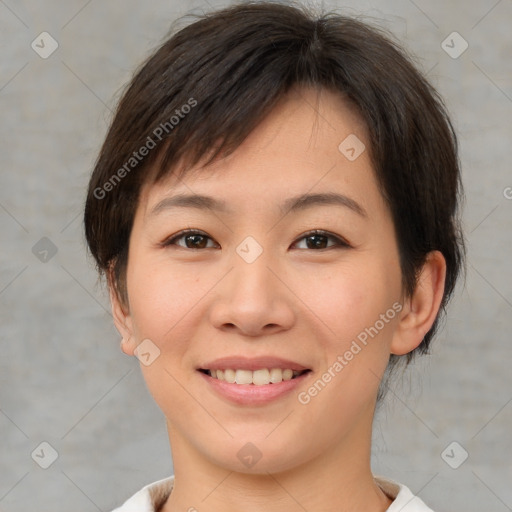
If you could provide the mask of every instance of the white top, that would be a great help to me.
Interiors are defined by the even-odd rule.
[[[174,480],[174,476],[160,480],[146,486],[126,501],[121,507],[117,508],[111,512],[157,512],[163,505],[172,491]],[[413,495],[411,491],[405,486],[387,479],[380,477],[374,477],[376,482],[388,497],[394,500],[386,512],[433,512],[421,499]]]

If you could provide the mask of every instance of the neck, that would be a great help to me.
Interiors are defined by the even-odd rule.
[[[375,482],[371,471],[370,460],[371,428],[345,439],[335,450],[281,472],[256,474],[241,473],[224,468],[206,459],[187,443],[186,439],[169,428],[175,471],[175,486],[162,512],[173,512],[185,510],[207,510],[211,512],[233,512],[241,510],[248,512],[273,512],[315,510],[322,510],[326,512],[352,512],[357,509],[369,512],[385,512],[392,502]],[[362,443],[361,436],[367,441]]]

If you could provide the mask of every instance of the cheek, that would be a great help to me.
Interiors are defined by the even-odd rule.
[[[333,350],[342,350],[359,335],[379,321],[381,315],[390,309],[399,296],[399,290],[400,278],[396,268],[388,268],[384,265],[374,262],[370,264],[363,261],[359,261],[351,266],[330,271],[323,279],[314,278],[302,280],[302,287],[307,293],[307,302],[327,329],[330,348],[329,352]],[[378,323],[381,331],[388,331],[392,322],[385,322],[385,329]]]
[[[187,377],[183,372],[181,367],[186,364],[187,351],[190,344],[190,336],[194,329],[194,315],[201,300],[211,286],[206,283],[201,283],[199,278],[195,274],[176,265],[171,266],[162,259],[142,262],[134,252],[127,278],[127,286],[130,299],[130,307],[134,336],[138,343],[149,338],[158,348],[158,356],[147,366],[141,362],[141,370],[148,389],[159,406],[167,417],[172,417],[173,411],[180,410],[184,417],[195,412],[194,403],[183,389]]]
[[[338,278],[333,278],[330,296],[331,301],[325,300],[326,320],[336,335],[326,348],[327,357],[325,370],[336,376],[328,375],[330,392],[324,394],[324,400],[336,403],[346,412],[350,410],[354,413],[375,396],[382,376],[388,362],[392,337],[398,321],[398,314],[400,309],[401,273],[397,260],[382,259],[362,262],[349,271],[338,274]]]
[[[187,338],[183,334],[189,315],[198,305],[209,289],[208,283],[202,280],[189,270],[184,269],[177,265],[170,265],[164,261],[154,261],[139,265],[135,254],[132,262],[131,271],[127,276],[128,295],[130,299],[130,309],[136,338],[140,340],[149,338],[163,349],[179,350],[182,345],[178,340]]]

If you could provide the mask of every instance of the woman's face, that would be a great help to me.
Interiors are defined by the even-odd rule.
[[[171,178],[143,189],[131,233],[127,271],[128,310],[120,329],[132,336],[124,345],[129,354],[135,346],[148,387],[167,419],[174,454],[187,453],[230,470],[259,473],[282,471],[331,457],[368,452],[377,389],[388,360],[401,309],[401,274],[393,223],[372,171],[365,128],[357,113],[338,97],[324,90],[319,97],[312,89],[291,93],[231,156],[188,175],[181,181]],[[221,370],[220,379],[207,374],[209,370]]]

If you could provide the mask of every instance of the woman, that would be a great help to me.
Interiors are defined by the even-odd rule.
[[[238,510],[415,511],[431,510],[405,486],[373,475],[370,466],[372,420],[387,379],[397,364],[427,351],[443,309],[451,296],[463,259],[463,241],[458,222],[458,200],[461,190],[456,138],[441,99],[396,44],[378,30],[352,18],[332,14],[317,18],[303,8],[264,2],[239,5],[206,15],[169,38],[136,74],[120,102],[91,177],[85,212],[86,239],[100,271],[107,277],[116,327],[122,336],[122,351],[138,358],[148,387],[167,419],[175,476],[150,484],[127,501],[118,511]]]

